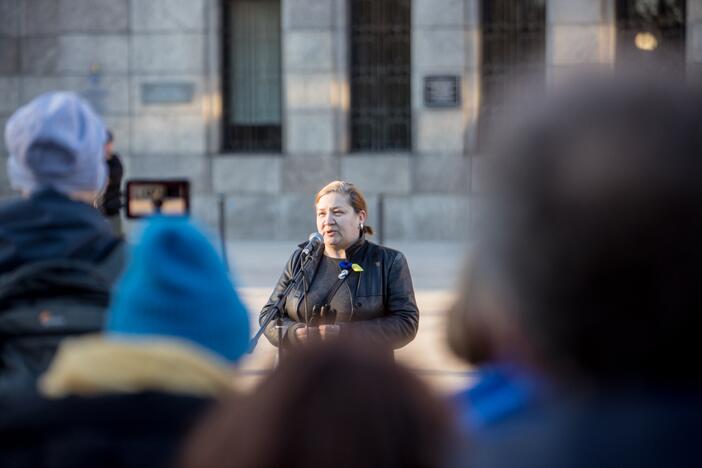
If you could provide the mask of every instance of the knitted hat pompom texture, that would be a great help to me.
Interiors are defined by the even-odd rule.
[[[186,340],[217,354],[233,364],[247,351],[249,340],[249,324],[248,313],[235,290],[229,274],[220,256],[205,235],[186,218],[166,217],[156,217],[148,221],[132,254],[130,262],[116,288],[114,297],[108,313],[106,333],[114,335],[173,337]]]
[[[106,128],[100,117],[93,111],[88,103],[73,92],[49,92],[39,96],[13,113],[5,126],[5,140],[10,156],[7,163],[10,181],[13,188],[31,193],[36,190],[49,187],[66,194],[83,191],[96,192],[102,189],[106,181],[107,170],[104,154],[104,146],[106,139]]]

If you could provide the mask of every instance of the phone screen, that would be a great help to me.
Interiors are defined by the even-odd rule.
[[[189,180],[176,180],[142,179],[142,180],[129,180],[126,185],[127,199],[127,218],[139,218],[157,214],[176,216],[188,215],[190,210],[189,189]]]

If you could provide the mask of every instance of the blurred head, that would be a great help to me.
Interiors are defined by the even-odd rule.
[[[189,444],[184,465],[189,468],[210,467],[304,468],[327,467],[345,468],[378,467],[426,468],[443,466],[452,434],[448,416],[442,403],[415,377],[388,360],[376,360],[373,354],[338,345],[300,350],[286,361],[246,400],[233,400],[220,406],[205,423]]]
[[[67,92],[51,92],[41,95],[17,110],[8,120],[5,130],[5,139],[10,156],[8,160],[8,172],[12,187],[28,194],[43,188],[52,188],[67,195],[78,194],[98,194],[106,182],[106,168],[103,156],[103,146],[105,139],[105,128],[101,120],[84,100],[76,94]]]
[[[561,96],[530,115],[527,122],[497,150],[489,196],[491,217],[487,220],[477,247],[485,256],[496,275],[499,296],[545,366],[562,375],[576,375],[601,381],[621,380],[665,383],[698,380],[696,342],[702,307],[702,242],[702,100],[678,86],[629,81],[595,84]]]
[[[325,244],[337,250],[345,249],[358,240],[363,233],[373,234],[372,228],[364,224],[367,218],[367,204],[364,196],[353,184],[342,181],[333,181],[321,189],[315,197],[316,221],[318,232],[323,235]]]
[[[144,340],[154,336],[182,339],[198,346],[232,363],[238,360],[248,348],[249,328],[248,315],[235,290],[223,261],[203,233],[185,218],[171,218],[163,217],[150,220],[140,238],[124,274],[116,288],[116,294],[109,309],[106,331],[111,336]]]
[[[465,361],[476,366],[500,364],[513,364],[519,360],[524,364],[534,364],[527,357],[529,347],[524,343],[525,337],[514,318],[510,313],[510,307],[501,292],[492,267],[478,247],[472,251],[464,265],[455,299],[448,311],[446,323],[448,343],[451,350]],[[531,369],[534,373],[538,369]]]
[[[480,276],[482,269],[478,267],[478,257],[475,253],[465,265],[456,299],[448,311],[447,323],[447,334],[449,346],[454,353],[469,363],[475,365],[481,365],[495,362],[498,358],[497,352],[494,348],[495,338],[493,333],[496,328],[497,315],[503,310],[490,302],[496,300],[496,295],[490,291],[488,282]]]

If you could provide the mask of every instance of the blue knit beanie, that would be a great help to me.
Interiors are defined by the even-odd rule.
[[[6,124],[5,139],[10,156],[7,164],[10,181],[13,188],[31,193],[39,188],[50,187],[67,194],[81,191],[96,192],[101,190],[105,184],[107,171],[104,155],[104,146],[106,139],[106,129],[102,121],[84,100],[74,93],[66,92],[50,92],[41,95],[14,112]]]
[[[156,217],[149,221],[142,234],[124,274],[118,285],[108,315],[106,330],[108,334],[123,335],[148,335],[174,337],[187,340],[213,352],[231,362],[237,361],[247,349],[249,338],[249,324],[248,315],[235,290],[229,275],[221,258],[204,234],[185,218]]]

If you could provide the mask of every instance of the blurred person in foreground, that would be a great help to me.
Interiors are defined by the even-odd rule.
[[[291,351],[287,359],[260,386],[257,391],[240,400],[232,399],[221,404],[189,439],[181,466],[185,468],[219,467],[224,468],[313,468],[317,467],[354,468],[380,467],[389,468],[436,468],[445,466],[453,441],[452,422],[446,407],[424,384],[406,370],[374,352],[344,343],[316,344]]]
[[[222,260],[207,238],[186,219],[156,218],[148,223],[133,253],[131,261],[118,285],[104,334],[65,340],[49,370],[40,380],[41,397],[4,401],[0,413],[0,465],[4,467],[25,466],[77,467],[84,466],[130,467],[135,466],[170,466],[180,441],[214,399],[233,393],[235,382],[231,367],[247,350],[249,331],[248,315],[235,290]]]
[[[114,137],[112,131],[108,130],[104,147],[104,153],[108,169],[107,178],[107,184],[100,201],[100,210],[110,222],[114,232],[118,236],[122,236],[122,224],[120,212],[122,205],[122,196],[121,187],[124,170],[120,155],[114,151]]]
[[[94,205],[97,198],[105,186],[107,170],[103,154],[106,130],[101,120],[84,100],[75,94],[67,92],[52,92],[41,95],[16,111],[6,123],[5,138],[9,153],[8,174],[12,188],[20,192],[23,197],[4,203],[0,208],[0,275],[26,264],[46,259],[73,258],[99,263],[110,255],[119,241]]]
[[[279,343],[275,320],[271,321],[265,331],[266,336],[273,345],[290,348],[316,338],[326,341],[348,336],[384,348],[390,357],[394,349],[404,346],[414,339],[418,329],[419,315],[408,264],[401,252],[372,243],[365,238],[374,232],[366,223],[368,212],[367,203],[361,191],[351,183],[343,181],[333,181],[321,189],[314,198],[317,230],[323,237],[323,245],[311,251],[309,260],[303,253],[303,243],[293,252],[268,301],[261,311],[259,321],[263,322],[296,273],[303,268],[304,276],[287,297],[283,306],[283,343]]]
[[[484,467],[672,467],[699,466],[699,425],[702,420],[702,376],[697,360],[697,335],[701,326],[702,292],[702,215],[702,103],[700,96],[677,86],[634,80],[591,83],[548,101],[496,147],[487,194],[488,216],[476,246],[484,259],[476,266],[488,272],[493,315],[488,328],[494,355],[507,355],[521,366],[549,376],[559,393],[536,410],[512,418],[488,439],[471,447],[465,465]]]
[[[451,402],[459,427],[465,436],[476,442],[500,429],[504,423],[537,409],[543,400],[549,398],[550,390],[547,377],[538,369],[521,361],[518,355],[520,351],[517,334],[512,332],[508,340],[511,346],[500,350],[495,349],[493,331],[497,326],[506,327],[504,321],[510,319],[498,316],[503,309],[495,301],[497,296],[491,286],[489,272],[485,265],[480,266],[481,252],[473,251],[466,263],[455,302],[448,311],[446,323],[449,348],[458,356],[475,367],[475,377],[470,386],[453,395]]]
[[[81,97],[69,92],[50,92],[39,96],[13,113],[5,126],[5,141],[9,152],[8,173],[11,185],[22,197],[0,204],[0,395],[33,387],[35,378],[47,367],[61,337],[82,332],[99,330],[103,323],[112,284],[120,273],[124,262],[124,243],[115,236],[93,204],[106,183],[106,166],[103,154],[105,128],[101,120]]]

